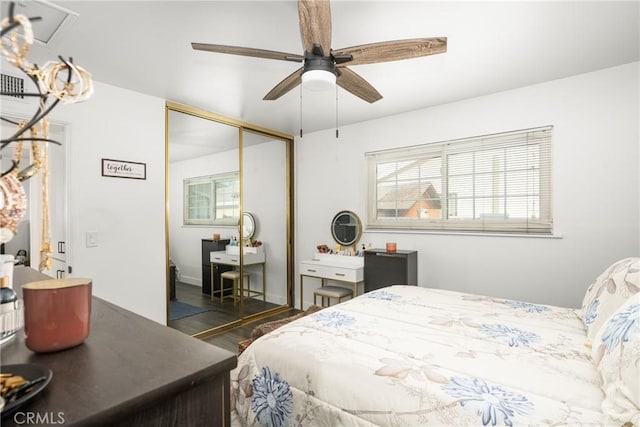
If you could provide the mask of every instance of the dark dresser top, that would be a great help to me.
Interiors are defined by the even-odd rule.
[[[53,374],[52,380],[44,390],[19,409],[23,412],[52,413],[64,413],[64,425],[93,425],[106,424],[123,412],[133,411],[157,400],[177,394],[234,368],[238,361],[234,354],[162,325],[93,296],[90,335],[84,343],[74,348],[54,353],[36,354],[25,347],[22,330],[18,332],[18,337],[2,346],[0,355],[1,365],[32,363],[43,365],[51,369]],[[27,267],[17,266],[14,271],[13,288],[19,295],[21,285],[29,282],[51,278]],[[12,416],[2,418],[2,427],[15,425]]]

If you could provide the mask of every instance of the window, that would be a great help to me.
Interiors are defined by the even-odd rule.
[[[551,200],[551,145],[552,127],[532,129],[416,146],[395,150],[367,153],[369,185],[368,228],[382,228],[469,231],[482,232],[552,233]]]
[[[228,174],[189,178],[184,180],[184,204],[183,221],[184,225],[237,225],[239,217],[239,173]]]

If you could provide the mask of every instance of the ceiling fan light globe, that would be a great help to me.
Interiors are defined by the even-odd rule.
[[[320,70],[309,70],[304,73],[301,78],[303,86],[308,89],[312,91],[324,91],[329,90],[335,87],[336,81],[336,75],[330,71]]]

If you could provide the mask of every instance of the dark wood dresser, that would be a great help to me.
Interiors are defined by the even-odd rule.
[[[164,326],[93,296],[90,335],[84,343],[74,348],[54,353],[36,354],[25,347],[22,330],[13,341],[2,345],[1,354],[2,365],[29,363],[39,364],[50,368],[53,373],[52,380],[42,392],[24,404],[14,414],[2,418],[2,427],[23,425],[26,412],[57,420],[57,424],[84,426],[230,426],[229,392],[230,388],[229,371],[237,365],[237,359],[234,354]],[[16,267],[14,273],[14,289],[20,295],[20,286],[25,283],[49,278],[28,267]],[[22,417],[14,418],[20,412]]]
[[[224,265],[216,265],[212,266],[210,257],[210,253],[214,251],[224,251],[226,247],[231,241],[228,239],[217,240],[207,239],[202,239],[201,250],[202,254],[201,258],[202,266],[202,294],[211,295],[212,290],[219,290],[221,285],[220,275],[226,271],[230,271],[233,267]],[[214,274],[210,271],[214,267]]]

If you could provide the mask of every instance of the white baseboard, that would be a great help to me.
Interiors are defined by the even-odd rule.
[[[202,281],[200,277],[196,278],[188,276],[182,275],[181,275],[179,280],[182,284],[183,283],[195,286],[202,287]]]

